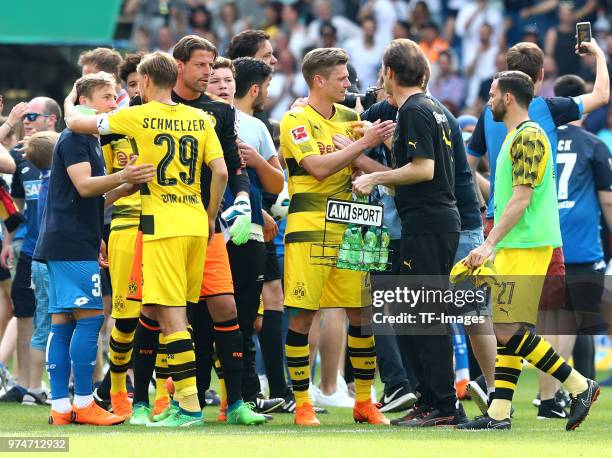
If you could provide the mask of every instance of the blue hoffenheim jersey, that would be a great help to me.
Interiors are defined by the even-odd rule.
[[[604,256],[600,236],[600,208],[597,191],[612,192],[612,157],[607,147],[599,138],[576,126],[568,125],[557,128],[558,143],[557,148],[557,178],[558,202],[565,263],[588,263],[602,260]]]

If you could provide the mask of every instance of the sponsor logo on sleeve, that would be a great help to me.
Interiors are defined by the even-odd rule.
[[[291,132],[292,138],[294,142],[294,143],[299,144],[308,141],[310,138],[307,131],[306,130],[305,126],[299,126],[297,127],[292,129]]]

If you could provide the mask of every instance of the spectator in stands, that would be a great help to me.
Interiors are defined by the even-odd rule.
[[[481,82],[477,99],[473,106],[475,113],[479,113],[490,98],[489,93],[493,79],[494,78],[490,77]],[[497,55],[495,59],[495,72],[499,72],[507,70],[506,57],[506,51],[502,49]]]
[[[339,46],[337,35],[337,30],[335,26],[330,22],[322,22],[319,34],[320,35],[320,39],[317,45],[314,46],[329,48],[330,47],[335,47]]]
[[[359,26],[345,17],[337,15],[332,17],[331,5],[329,0],[317,0],[314,4],[314,13],[316,17],[308,26],[308,44],[315,46],[319,41],[319,35],[323,22],[330,22],[335,27],[338,42],[341,43],[350,38],[359,36],[361,32]]]
[[[424,52],[430,63],[437,63],[440,53],[448,49],[449,45],[444,38],[440,36],[438,26],[434,21],[429,21],[420,26],[419,32],[419,39],[420,37],[419,45]]]
[[[306,28],[300,21],[300,13],[298,3],[293,3],[289,4],[285,4],[283,8],[282,17],[284,29],[289,37],[289,49],[296,60],[301,57],[307,42],[307,32]]]
[[[560,0],[548,0],[536,2],[532,0],[504,0],[506,37],[506,46],[512,46],[521,40],[525,27],[529,24],[538,24],[540,30],[544,31],[547,30],[552,21],[550,17],[552,12],[557,8]],[[538,40],[543,38],[539,36]]]
[[[457,73],[452,53],[448,50],[440,53],[438,64],[438,70],[437,74],[430,83],[429,88],[432,95],[442,103],[456,116],[463,105],[463,101],[465,94],[465,81]]]
[[[279,1],[268,1],[265,8],[265,14],[266,18],[265,21],[260,28],[270,35],[270,36],[273,41],[280,29],[282,24],[282,17],[283,3]]]
[[[369,0],[361,9],[359,13],[360,22],[369,17],[373,18],[378,26],[376,32],[376,42],[380,45],[385,45],[393,39],[393,25],[399,20],[406,20],[408,16],[408,4],[403,0]]]
[[[410,23],[406,21],[398,21],[393,25],[392,33],[393,39],[399,39],[404,38],[413,40],[414,37],[411,31],[412,27]]]
[[[483,24],[489,24],[493,31],[491,42],[494,45],[498,45],[501,34],[503,30],[503,18],[500,12],[495,8],[490,6],[488,0],[471,1],[460,9],[455,24],[455,32],[457,36],[461,38],[463,68],[472,62],[480,44],[480,29]]]
[[[411,34],[415,36],[418,35],[421,26],[427,23],[432,21],[432,16],[428,4],[424,1],[418,1],[414,6],[410,14],[409,21],[412,26]]]
[[[286,111],[290,109],[292,103],[299,97],[305,96],[308,93],[299,88],[305,86],[298,81],[304,77],[297,73],[296,60],[288,49],[278,52],[278,61],[273,78],[268,89],[268,95],[265,108],[270,114],[271,119],[280,120]]]
[[[189,27],[190,25],[189,33],[200,36],[215,44],[217,43],[217,38],[213,29],[213,20],[210,12],[207,7],[202,4],[199,4],[192,8],[189,19]]]
[[[529,24],[524,27],[523,32],[522,42],[528,42],[533,43],[540,46],[540,29],[537,24],[533,23],[534,24]]]
[[[248,23],[246,19],[240,17],[240,13],[235,2],[231,1],[222,5],[219,10],[219,21],[215,30],[218,38],[218,49],[224,52],[227,48],[232,37],[236,34],[248,28]]]
[[[465,76],[468,80],[468,87],[466,101],[467,106],[472,106],[475,102],[482,82],[492,77],[495,72],[495,67],[496,57],[499,50],[498,46],[493,44],[491,40],[493,33],[492,27],[487,23],[483,23],[480,28],[480,42],[472,61],[467,63],[468,65],[464,73]]]
[[[174,38],[170,28],[167,26],[163,26],[158,29],[157,34],[157,45],[156,50],[158,50],[169,53],[172,53],[173,44],[177,41]]]
[[[558,26],[549,28],[546,34],[544,51],[545,50],[546,55],[554,57],[560,75],[575,73],[580,66],[580,57],[576,54],[572,52],[576,43],[575,32],[575,16],[573,4],[568,2],[564,2],[560,4],[558,11]]]
[[[388,42],[381,43],[377,41],[377,25],[373,17],[369,17],[361,18],[362,36],[358,38],[353,38],[346,41],[344,48],[349,55],[350,61],[357,73],[360,83],[361,90],[365,90],[367,87],[375,85],[377,80],[382,54],[384,47]]]

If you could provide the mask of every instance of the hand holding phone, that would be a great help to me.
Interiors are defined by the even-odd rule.
[[[577,44],[579,53],[584,54],[589,51],[581,44],[584,42],[590,42],[592,37],[591,32],[591,26],[590,22],[581,22],[576,24],[576,32]]]

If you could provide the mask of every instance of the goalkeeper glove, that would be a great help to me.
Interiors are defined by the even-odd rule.
[[[250,201],[248,196],[238,196],[235,200],[233,205],[223,212],[221,216],[226,222],[233,223],[230,229],[230,236],[232,241],[237,245],[245,244],[248,240],[251,228],[251,210]]]

